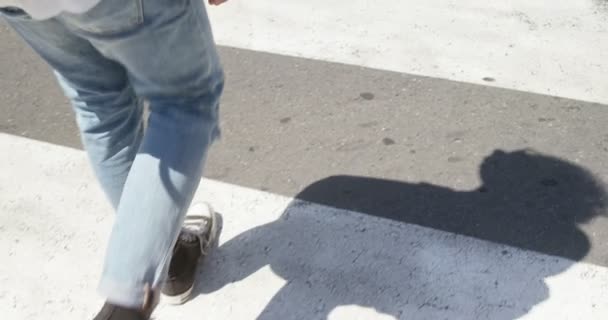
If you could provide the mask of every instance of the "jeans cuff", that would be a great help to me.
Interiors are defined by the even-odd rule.
[[[142,284],[132,285],[119,284],[115,282],[102,279],[98,287],[99,294],[106,298],[107,302],[127,308],[142,308],[145,302],[146,293],[146,285]]]

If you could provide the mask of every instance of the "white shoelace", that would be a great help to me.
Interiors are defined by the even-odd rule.
[[[190,217],[190,219],[187,218],[187,220],[182,228],[179,238],[185,242],[193,242],[198,239],[202,255],[205,255],[208,253],[209,243],[212,239],[213,235],[211,233],[211,222],[209,217]],[[199,220],[203,220],[202,222]]]

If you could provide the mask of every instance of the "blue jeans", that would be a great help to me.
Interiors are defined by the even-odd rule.
[[[85,15],[64,14],[48,20],[35,21],[22,11],[11,9],[2,10],[7,21],[44,60],[54,69],[61,86],[72,103],[84,145],[98,179],[116,211],[116,218],[110,237],[99,290],[110,302],[128,307],[142,307],[147,290],[159,288],[163,281],[172,250],[194,193],[198,187],[207,150],[218,134],[218,108],[223,86],[223,74],[204,5],[201,0],[104,0]],[[148,101],[150,113],[144,131],[143,102]]]

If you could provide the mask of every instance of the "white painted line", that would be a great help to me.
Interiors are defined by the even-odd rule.
[[[285,197],[205,179],[195,201],[209,200],[224,216],[224,230],[220,247],[206,265],[201,277],[203,295],[181,307],[160,306],[156,319],[333,319],[590,319],[608,319],[608,268],[551,257],[448,233],[298,201]],[[4,319],[89,319],[101,302],[94,292],[105,241],[113,216],[89,170],[85,155],[79,151],[0,134],[0,302],[0,312]]]
[[[605,82],[608,71],[608,9],[601,10],[601,0],[524,0],[502,1],[465,0],[461,1],[427,0],[336,0],[332,1],[314,0],[251,1],[232,0],[223,6],[209,9],[218,42],[224,45],[269,52],[357,65],[414,74],[527,91],[588,101],[608,103],[608,87]],[[492,78],[495,82],[486,82],[483,78]]]

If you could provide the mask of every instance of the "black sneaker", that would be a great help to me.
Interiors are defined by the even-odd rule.
[[[131,309],[118,306],[109,303],[105,303],[100,312],[95,316],[94,320],[147,320],[148,318],[143,311],[139,310]]]
[[[135,309],[127,308],[119,306],[106,302],[98,313],[93,320],[148,320],[158,302],[158,295],[156,295],[156,301],[149,300],[151,303],[144,307],[140,309]]]
[[[162,289],[163,301],[169,304],[179,305],[188,301],[191,297],[195,282],[196,273],[199,261],[207,255],[217,239],[219,214],[218,216],[209,205],[200,203],[192,206],[189,211],[184,225],[174,248],[172,259],[169,267],[167,280],[166,280]]]

